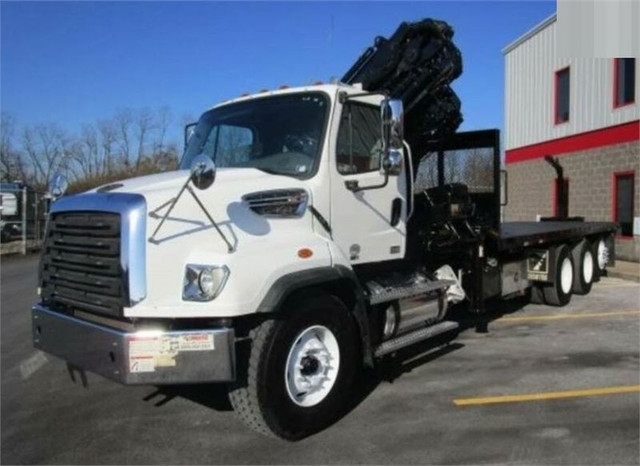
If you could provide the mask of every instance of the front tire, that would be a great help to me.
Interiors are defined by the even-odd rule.
[[[237,381],[229,387],[229,398],[234,409],[241,419],[258,433],[290,440],[298,440],[321,430],[336,420],[342,413],[351,393],[352,383],[357,372],[359,351],[354,324],[345,306],[335,297],[325,295],[291,304],[292,311],[276,320],[267,320],[252,331],[253,341],[245,372],[240,374]]]

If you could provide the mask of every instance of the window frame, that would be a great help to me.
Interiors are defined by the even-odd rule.
[[[381,108],[377,105],[371,103],[354,100],[347,100],[342,106],[337,130],[336,134],[335,153],[333,158],[336,172],[344,177],[349,176],[355,176],[367,174],[375,172],[380,172],[382,164],[380,160],[379,167],[365,171],[359,171],[352,173],[342,173],[338,167],[338,146],[344,113],[349,105],[358,105],[364,107],[368,107],[375,110],[379,113]],[[382,130],[380,127],[380,138],[382,138]]]
[[[632,84],[635,88],[635,74],[637,70],[635,57],[617,57],[613,59],[613,99],[612,101],[614,110],[636,104],[636,89],[634,89],[634,99],[627,102],[618,103],[619,84],[619,75],[618,66],[619,60],[627,58],[632,58],[634,65],[634,80]]]
[[[555,71],[554,74],[554,93],[553,118],[555,126],[571,122],[571,79],[570,64],[564,67]],[[559,75],[566,71],[568,75],[569,85],[568,94],[568,114],[566,120],[561,120],[558,118],[559,96]]]
[[[621,233],[616,233],[616,238],[621,239],[634,239],[633,230],[633,220],[635,216],[635,194],[636,190],[635,181],[635,170],[628,170],[624,171],[612,172],[612,192],[611,217],[613,222],[618,222],[618,211],[617,207],[618,201],[618,186],[619,178],[630,176],[632,181],[631,200],[632,235],[625,235]]]
[[[310,91],[276,93],[260,97],[234,101],[224,102],[204,112],[198,119],[198,124],[207,115],[215,113],[219,111],[225,111],[237,105],[252,102],[261,102],[267,100],[281,98],[285,98],[289,96],[317,96],[322,97],[325,103],[324,119],[322,125],[322,131],[318,148],[318,154],[310,171],[304,175],[282,174],[277,176],[285,176],[301,180],[309,180],[315,177],[319,172],[325,153],[325,149],[330,145],[326,135],[330,135],[333,116],[333,98],[327,91],[321,90],[308,90]],[[183,166],[187,154],[188,146],[183,151],[178,164],[178,170],[190,169]]]

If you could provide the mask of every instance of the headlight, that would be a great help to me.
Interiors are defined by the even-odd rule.
[[[227,266],[216,266],[193,264],[187,264],[183,284],[183,300],[190,301],[210,301],[217,297],[224,287],[228,278],[230,272]]]

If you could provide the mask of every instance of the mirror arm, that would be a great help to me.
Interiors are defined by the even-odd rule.
[[[155,209],[148,215],[153,216],[157,216],[159,210],[168,205],[170,206],[160,221],[153,233],[147,240],[151,243],[157,243],[157,240],[155,240],[155,236],[158,232],[168,217],[185,190],[191,180],[191,176],[190,174],[186,181],[182,186],[179,191],[176,197],[175,197],[170,201]]]
[[[362,191],[376,189],[380,189],[386,187],[388,183],[389,179],[389,172],[385,170],[385,177],[383,183],[376,185],[360,187],[357,180],[349,180],[345,181],[345,188],[354,193]]]
[[[216,223],[211,216],[206,208],[199,199],[191,187],[187,185],[187,189],[197,203],[215,228],[220,236],[226,244],[228,248],[228,252],[230,253],[234,251],[234,249],[232,245]]]
[[[192,177],[191,173],[186,181],[182,186],[176,197],[158,207],[151,212],[149,216],[157,218],[159,209],[161,210],[168,205],[169,207],[157,226],[152,235],[148,239],[149,243],[157,244],[161,242],[154,238],[168,217],[185,190],[189,192],[199,206],[205,214],[220,236],[224,241],[228,248],[228,252],[230,253],[234,252],[234,248],[207,210],[188,183],[192,182]]]

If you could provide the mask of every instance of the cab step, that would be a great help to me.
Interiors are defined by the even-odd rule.
[[[375,349],[374,356],[379,357],[383,356],[419,342],[429,339],[441,334],[457,329],[459,325],[458,323],[451,321],[444,321],[437,324],[422,328],[402,335],[384,342]]]
[[[452,280],[431,280],[404,286],[380,286],[378,283],[370,282],[366,285],[369,291],[369,303],[373,305],[396,300],[415,297],[430,293],[438,290],[445,289],[450,286],[455,285],[456,282]]]

